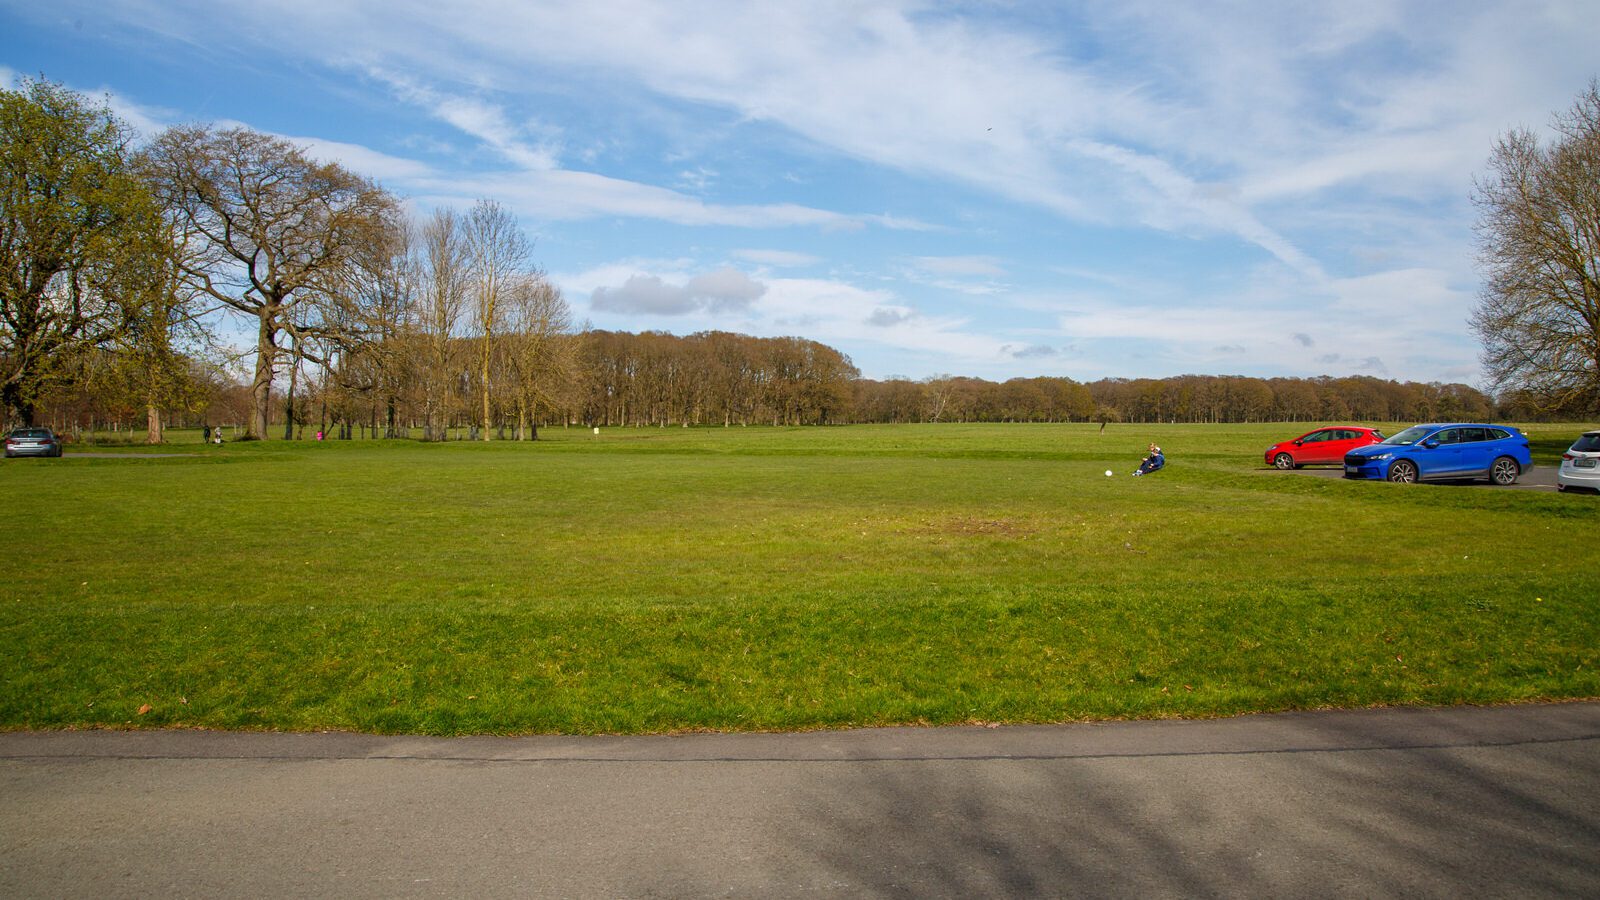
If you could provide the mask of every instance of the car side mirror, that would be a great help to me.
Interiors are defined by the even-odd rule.
[[[1423,447],[1427,449],[1437,449],[1440,445],[1439,441],[1433,440],[1423,442]]]
[[[1303,440],[1297,439],[1292,442],[1295,446],[1303,446]]]

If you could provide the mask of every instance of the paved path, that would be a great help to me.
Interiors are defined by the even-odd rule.
[[[1515,484],[1507,487],[1494,485],[1486,479],[1439,482],[1426,482],[1420,487],[1431,488],[1462,488],[1471,487],[1503,490],[1507,489],[1556,492],[1557,486],[1556,476],[1559,466],[1540,465],[1523,474]],[[1261,473],[1279,477],[1292,477],[1315,476],[1329,478],[1343,478],[1343,469],[1339,466],[1312,466],[1298,470],[1280,471],[1266,467],[1260,469]]]
[[[1533,706],[1286,714],[1207,721],[999,728],[887,729],[802,734],[438,739],[330,734],[100,732],[0,734],[0,896],[242,896],[638,897],[649,896],[1292,896],[1600,897],[1600,702]]]

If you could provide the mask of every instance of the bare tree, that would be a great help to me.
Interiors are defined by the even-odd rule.
[[[1480,210],[1478,230],[1486,281],[1471,324],[1484,343],[1483,362],[1496,385],[1536,399],[1545,409],[1587,414],[1600,409],[1600,80],[1595,80],[1570,109],[1552,122],[1559,138],[1543,147],[1535,134],[1522,128],[1503,135],[1490,158],[1491,174],[1478,182],[1475,199]]]
[[[496,345],[509,296],[530,273],[531,246],[510,211],[494,200],[482,199],[477,202],[467,217],[465,232],[470,278],[468,293],[474,331],[479,341],[479,388],[481,396],[481,438],[489,441],[492,418],[493,373]]]
[[[423,366],[425,434],[428,440],[443,440],[447,433],[455,380],[454,361],[457,346],[454,340],[464,310],[468,286],[468,261],[464,222],[452,208],[438,208],[423,227],[419,244],[420,300],[416,312],[426,346],[427,357]]]
[[[357,254],[380,238],[394,204],[393,198],[376,184],[337,165],[312,161],[301,149],[284,140],[245,129],[214,130],[203,125],[171,128],[152,147],[157,192],[188,243],[182,270],[190,286],[255,321],[257,332],[253,386],[254,410],[246,436],[266,437],[271,390],[280,353],[279,339],[286,334],[293,337],[296,359],[313,354],[312,341],[332,335],[337,318],[317,315],[317,306],[340,296],[344,274]]]
[[[540,274],[532,274],[518,281],[509,294],[506,315],[507,338],[506,355],[514,386],[518,421],[517,436],[519,440],[537,439],[537,422],[540,414],[555,409],[558,390],[571,382],[576,362],[574,357],[575,343],[567,338],[572,328],[571,311],[560,290]]]
[[[330,311],[338,318],[331,350],[337,351],[345,364],[328,370],[340,373],[343,389],[373,398],[382,407],[385,438],[397,437],[400,396],[407,377],[407,359],[412,346],[410,326],[417,285],[416,259],[412,251],[412,230],[408,222],[396,214],[374,238],[354,254],[353,265],[347,268],[343,286]],[[377,413],[374,407],[372,426],[377,429]]]

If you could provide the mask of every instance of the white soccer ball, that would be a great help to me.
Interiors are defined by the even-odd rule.
[[[1108,478],[1113,476],[1113,471],[1111,470],[1106,470],[1105,474]]]

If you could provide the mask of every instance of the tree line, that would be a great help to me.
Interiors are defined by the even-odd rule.
[[[685,336],[599,331],[575,325],[567,301],[533,261],[532,243],[506,208],[490,198],[413,221],[397,198],[371,179],[310,157],[290,142],[242,128],[175,126],[141,146],[110,110],[47,80],[29,80],[17,90],[0,89],[0,396],[8,422],[31,423],[43,410],[56,422],[129,426],[142,416],[149,441],[160,441],[163,423],[238,423],[240,437],[297,436],[305,429],[439,440],[452,436],[535,438],[542,424],[630,426],[983,421],[1215,422],[1531,418],[1594,413],[1600,322],[1593,232],[1600,97],[1594,85],[1561,124],[1565,140],[1546,150],[1526,133],[1512,133],[1496,151],[1495,179],[1478,187],[1491,278],[1475,320],[1502,393],[1498,401],[1467,385],[1402,383],[1366,377],[1297,379],[1189,375],[1159,379],[1018,378],[999,383],[964,377],[863,379],[847,355],[814,340],[707,332]],[[214,330],[243,324],[253,339],[249,350],[231,355]]]
[[[1269,378],[1187,375],[1161,379],[1110,378],[1084,383],[1062,377],[1015,378],[1000,382],[949,375],[920,379],[863,379],[844,353],[815,341],[711,332],[688,335],[583,330],[552,335],[542,353],[559,361],[553,377],[503,379],[489,395],[495,437],[532,438],[540,425],[630,427],[968,422],[1081,422],[1178,423],[1474,420],[1499,416],[1523,421],[1541,416],[1533,407],[1502,404],[1468,385],[1404,382],[1368,377]],[[311,427],[341,436],[470,437],[483,427],[475,383],[480,348],[477,337],[451,338],[439,349],[426,331],[403,330],[342,360],[345,369],[316,370],[303,380],[292,403],[283,386],[274,389],[275,422],[287,429]],[[248,386],[213,382],[211,399],[190,417],[213,422],[241,422],[253,407]],[[105,395],[91,387],[52,405],[70,421],[127,422],[138,410],[101,407]],[[522,337],[501,343],[500,355],[529,350]],[[491,371],[523,371],[508,360],[491,363]],[[523,394],[523,384],[539,385],[536,393]]]
[[[856,386],[857,420],[880,422],[1088,422],[1174,423],[1376,421],[1471,419],[1495,415],[1495,404],[1487,395],[1467,385],[1392,381],[1368,377],[1258,378],[1239,376],[1186,375],[1159,379],[1108,378],[1086,383],[1055,377],[1015,378],[999,383],[973,378],[942,376],[914,382],[906,379],[861,382]]]

